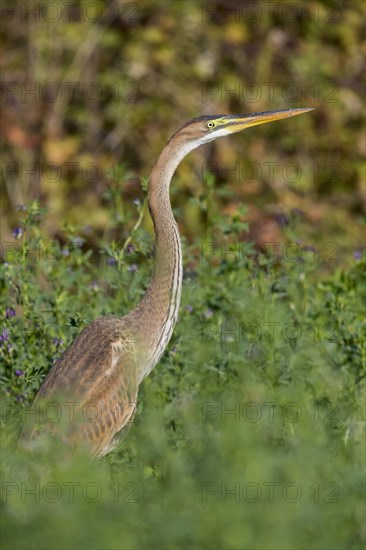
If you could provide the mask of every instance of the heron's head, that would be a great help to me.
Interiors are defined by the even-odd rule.
[[[191,120],[186,123],[171,137],[170,142],[174,141],[188,152],[202,144],[212,141],[220,137],[223,137],[246,129],[250,127],[294,116],[313,110],[312,108],[297,108],[295,109],[281,110],[243,115],[225,115],[203,116]]]

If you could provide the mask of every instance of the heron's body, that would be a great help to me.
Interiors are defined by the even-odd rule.
[[[135,412],[139,385],[158,362],[171,337],[177,319],[182,285],[182,257],[179,233],[171,208],[169,194],[170,181],[180,161],[193,149],[204,143],[254,125],[303,113],[310,109],[295,109],[237,117],[225,116],[201,117],[188,122],[174,134],[165,147],[153,169],[149,184],[149,207],[156,235],[156,254],[153,276],[142,300],[135,309],[122,318],[111,315],[99,318],[86,327],[55,363],[42,384],[33,406],[45,402],[60,400],[60,396],[67,396],[74,405],[72,419],[70,419],[70,405],[67,406],[68,420],[83,419],[79,422],[74,422],[66,436],[68,440],[86,442],[94,455],[102,456],[111,450],[131,424]],[[92,419],[84,412],[93,409]],[[24,437],[32,438],[32,432]]]

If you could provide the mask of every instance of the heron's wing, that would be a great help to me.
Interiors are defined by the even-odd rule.
[[[41,424],[47,424],[51,431],[55,431],[55,425],[50,426],[49,419],[42,411],[49,410],[49,404],[53,402],[61,413],[63,436],[72,442],[85,441],[92,449],[94,454],[103,455],[114,446],[118,434],[132,422],[136,406],[138,386],[134,356],[131,340],[120,319],[109,316],[95,320],[78,336],[51,369],[43,382],[32,407],[35,410],[40,409]],[[28,427],[21,436],[26,439],[33,439],[37,431]]]
[[[133,331],[124,320],[111,315],[97,319],[88,325],[77,337],[54,364],[44,380],[37,394],[37,398],[50,398],[54,393],[61,394],[76,394],[83,393],[86,387],[94,386],[106,374],[113,371],[121,354],[125,352],[126,358],[133,358],[135,341],[133,335]]]
[[[136,411],[138,387],[136,376],[136,367],[132,359],[126,354],[122,352],[116,361],[115,366],[96,382],[85,395],[82,404],[83,417],[82,432],[94,454],[101,456],[112,450],[119,440],[126,435],[132,423]]]

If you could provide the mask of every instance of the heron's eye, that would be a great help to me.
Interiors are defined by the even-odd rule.
[[[215,127],[215,123],[211,121],[208,121],[206,124],[207,128],[211,129]]]

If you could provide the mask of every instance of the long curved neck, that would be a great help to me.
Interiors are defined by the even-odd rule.
[[[148,192],[148,201],[150,213],[153,221],[156,238],[156,249],[154,270],[150,283],[142,300],[135,310],[138,314],[139,322],[138,346],[142,369],[139,375],[140,381],[148,374],[157,363],[170,339],[177,319],[181,293],[182,279],[182,259],[180,238],[178,228],[173,215],[170,202],[169,191],[170,182],[177,166],[184,156],[192,149],[188,146],[179,147],[171,140],[163,150],[151,173]]]

